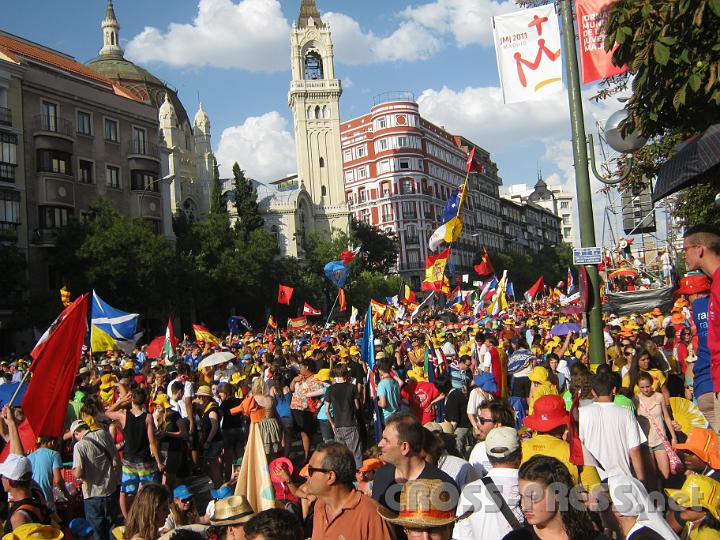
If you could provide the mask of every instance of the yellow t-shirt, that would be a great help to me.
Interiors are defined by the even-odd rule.
[[[647,371],[653,377],[653,383],[652,387],[654,391],[660,391],[661,388],[665,383],[667,379],[664,373],[657,369],[651,369]],[[629,373],[623,377],[622,382],[622,388],[628,388],[630,383],[630,377]],[[634,392],[637,396],[640,392],[639,386],[635,385]]]
[[[583,466],[581,474],[578,471],[578,467],[570,462],[570,448],[569,443],[552,435],[542,434],[535,434],[531,438],[527,439],[522,442],[522,464],[535,455],[543,455],[553,457],[557,459],[566,465],[575,484],[581,483],[587,491],[589,491],[600,484],[600,479],[595,467],[591,466]]]
[[[542,396],[549,395],[559,395],[558,389],[555,385],[548,381],[540,384],[531,390],[528,400],[529,414],[532,414],[535,400]]]

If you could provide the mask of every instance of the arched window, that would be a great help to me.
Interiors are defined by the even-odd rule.
[[[324,186],[321,186],[321,196],[326,196],[326,186],[322,185]]]
[[[322,169],[325,165],[325,162],[323,157],[320,157],[319,160],[319,165]]]
[[[324,79],[323,70],[322,59],[316,51],[311,51],[306,54],[304,64],[305,80],[313,80]]]
[[[313,111],[312,106],[308,106],[307,109],[307,118],[310,119],[313,117]]]
[[[330,118],[330,114],[329,109],[327,106],[323,106],[323,118],[328,119]]]
[[[319,106],[316,106],[314,110],[314,118],[316,119],[321,118],[321,110]]]

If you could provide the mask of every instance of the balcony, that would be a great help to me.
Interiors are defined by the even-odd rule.
[[[12,126],[12,112],[10,108],[0,107],[0,124],[8,126]]]
[[[405,239],[405,244],[408,245],[415,245],[419,244],[419,238],[418,234],[413,236],[406,236]]]
[[[33,244],[43,246],[51,247],[56,246],[59,229],[55,228],[38,228],[33,231],[32,242]]]
[[[128,157],[133,156],[139,156],[155,160],[159,160],[160,153],[158,145],[142,140],[134,140],[129,143],[127,151]]]
[[[50,115],[36,115],[34,118],[34,131],[38,134],[37,132],[42,132],[42,134],[50,133],[55,134],[74,140],[74,134],[73,125],[70,120]]]
[[[0,241],[10,241],[14,242],[17,241],[18,235],[18,231],[19,223],[14,222],[10,222],[0,221]]]

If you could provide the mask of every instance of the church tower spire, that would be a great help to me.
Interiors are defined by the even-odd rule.
[[[329,26],[322,21],[314,0],[301,0],[299,15],[291,34],[291,80],[288,103],[294,118],[298,180],[304,186],[314,206],[314,220],[316,228],[328,230],[335,228],[348,232],[349,227],[349,210],[345,199],[344,178],[340,133],[339,99],[342,92],[341,83],[334,75],[333,46]]]
[[[99,52],[100,57],[123,57],[123,51],[119,44],[119,34],[120,26],[115,15],[113,4],[112,0],[107,0],[106,10],[106,14],[101,24],[103,35],[103,46]]]

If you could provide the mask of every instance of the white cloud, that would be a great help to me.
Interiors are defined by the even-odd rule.
[[[228,176],[231,172],[233,164],[236,162],[247,172],[248,176],[262,182],[275,180],[294,172],[296,168],[295,145],[294,138],[288,130],[287,120],[276,111],[272,111],[260,116],[247,118],[241,125],[229,127],[222,132],[216,155],[223,176]]]
[[[204,66],[245,69],[251,71],[273,71],[286,68],[289,64],[288,48],[290,27],[282,13],[278,0],[240,0],[239,4],[231,0],[198,0],[198,13],[192,24],[171,23],[165,33],[154,27],[147,27],[127,44],[126,51],[128,57],[140,63],[159,62],[177,67],[190,66]]]
[[[451,35],[458,46],[462,47],[473,44],[488,46],[493,44],[491,17],[520,9],[513,0],[508,0],[504,2],[498,2],[491,0],[436,0],[436,1],[415,7],[411,6],[405,9],[401,15],[409,21],[413,21],[436,33],[443,35]]]

